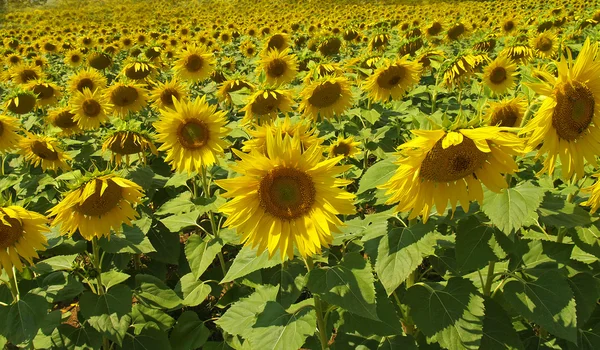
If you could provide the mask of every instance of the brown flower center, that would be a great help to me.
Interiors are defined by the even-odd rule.
[[[110,58],[106,55],[102,54],[97,54],[92,57],[88,59],[90,66],[98,70],[102,70],[110,66],[112,62]]]
[[[1,210],[0,209],[0,213],[3,217],[3,221],[0,219],[0,249],[4,250],[5,249],[14,245],[23,235],[23,227],[21,223],[18,219],[10,217]]]
[[[308,213],[311,209],[315,201],[315,196],[316,192],[314,184],[310,176],[304,172],[293,168],[275,168],[267,173],[260,181],[258,192],[260,204],[266,212],[279,219],[288,220],[296,219]]]
[[[112,91],[111,96],[111,101],[115,106],[123,107],[128,106],[134,103],[138,99],[139,95],[138,91],[135,87],[127,86],[119,86],[114,90]]]
[[[73,127],[77,125],[77,124],[78,123],[73,120],[74,114],[69,111],[63,111],[58,114],[54,121],[54,125],[63,129],[67,129]]]
[[[268,76],[276,78],[281,77],[285,73],[287,68],[287,64],[284,60],[277,58],[268,63],[266,71]]]
[[[443,138],[438,141],[422,162],[420,170],[420,178],[424,180],[428,180],[436,182],[449,182],[459,180],[467,176],[472,174],[484,164],[489,155],[479,150],[471,139],[464,137],[462,143],[450,146],[445,149],[441,146]]]
[[[595,101],[592,91],[584,84],[573,80],[571,83],[562,83],[555,89],[555,93],[557,104],[554,110],[552,118],[552,125],[560,138],[570,141],[578,138],[585,132],[592,121],[594,115]]]
[[[123,199],[122,192],[122,188],[110,179],[106,180],[107,186],[101,194],[103,180],[95,179],[95,189],[93,194],[86,199],[83,203],[76,206],[76,210],[82,214],[96,217],[104,215],[111,211]]]
[[[206,124],[200,121],[192,119],[185,122],[180,125],[177,131],[177,136],[180,143],[184,148],[189,149],[195,149],[203,147],[208,141],[210,136],[208,128]]]
[[[275,112],[278,108],[280,104],[280,100],[274,96],[269,92],[267,98],[264,98],[264,94],[260,94],[252,104],[251,109],[252,113],[258,115],[266,115]],[[277,93],[276,96],[280,96]]]
[[[504,82],[507,78],[507,73],[505,68],[501,67],[494,67],[490,73],[490,81],[494,84],[500,84]]]
[[[37,156],[42,159],[45,160],[54,161],[59,159],[58,154],[55,150],[51,149],[47,146],[47,143],[39,141],[35,140],[37,141],[34,141],[31,147],[31,151]]]
[[[140,153],[143,151],[141,143],[137,141],[140,137],[133,133],[127,132],[121,132],[113,136],[114,140],[111,145],[110,148],[112,152],[122,155],[127,155]]]
[[[333,147],[332,151],[332,155],[335,156],[343,155],[344,156],[348,156],[350,152],[350,145],[346,143],[342,142]]]
[[[397,86],[405,77],[407,72],[405,67],[401,66],[391,66],[385,70],[381,72],[377,78],[377,83],[380,88],[387,89],[391,89]]]
[[[267,50],[273,49],[282,50],[284,47],[285,43],[285,39],[282,35],[278,34],[274,34],[270,39],[267,45]]]
[[[202,57],[196,54],[192,54],[186,59],[185,63],[185,67],[188,71],[193,72],[197,72],[202,69],[204,65],[204,61]]]
[[[515,108],[511,106],[504,106],[494,111],[491,117],[490,124],[502,127],[515,127],[518,120],[520,118],[519,111]]]
[[[310,104],[318,108],[323,108],[328,107],[332,105],[340,99],[342,91],[340,84],[327,81],[317,86],[308,100]]]
[[[39,99],[43,100],[44,99],[48,99],[53,97],[55,92],[54,87],[53,89],[50,85],[44,84],[38,84],[33,87],[33,93],[37,95]]]
[[[173,106],[173,97],[178,100],[180,99],[180,95],[178,91],[176,89],[170,88],[166,88],[161,92],[160,97],[160,99],[163,105],[168,106]]]
[[[39,77],[35,70],[28,69],[24,69],[19,75],[20,79],[23,83],[26,83],[30,81],[38,79]]]
[[[88,78],[81,78],[77,84],[77,90],[81,92],[83,92],[85,88],[87,88],[91,91],[93,91],[95,87],[95,84],[92,79]]]
[[[82,108],[84,112],[87,117],[97,117],[100,113],[102,108],[101,107],[100,103],[93,99],[86,99],[82,104]]]
[[[547,52],[551,50],[553,46],[553,42],[550,38],[544,37],[543,37],[537,42],[536,47],[537,49],[542,52]]]
[[[25,114],[29,112],[34,108],[36,100],[34,96],[27,94],[19,94],[16,98],[11,100],[7,108],[12,112],[18,114]],[[17,97],[18,99],[18,105],[14,102]]]

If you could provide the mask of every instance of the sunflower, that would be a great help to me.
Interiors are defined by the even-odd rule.
[[[484,68],[483,75],[483,84],[489,88],[494,94],[502,95],[515,86],[515,79],[518,74],[516,71],[518,66],[506,56],[498,56],[494,61]]]
[[[525,63],[529,61],[534,55],[534,50],[526,45],[521,44],[512,45],[507,47],[500,52],[500,56],[506,56],[513,61],[517,63]]]
[[[205,47],[189,46],[182,50],[178,55],[173,68],[177,76],[184,80],[193,81],[201,81],[207,79],[215,68],[216,61],[212,53],[208,52]]]
[[[82,130],[89,130],[99,128],[101,124],[108,121],[107,113],[110,109],[112,107],[105,96],[100,90],[96,90],[93,92],[86,88],[81,92],[78,91],[74,92],[71,98],[70,104],[72,108],[71,113],[75,114],[73,119]]]
[[[600,62],[594,59],[598,54],[598,44],[591,44],[588,37],[575,62],[570,58],[563,57],[560,61],[556,63],[558,70],[558,79],[549,73],[545,75],[546,82],[527,84],[537,93],[547,97],[542,103],[534,118],[524,127],[521,133],[529,135],[527,151],[533,151],[541,144],[538,151],[538,157],[547,153],[542,172],[553,173],[557,157],[561,161],[563,178],[568,179],[572,178],[579,179],[584,175],[584,165],[586,160],[596,166],[596,155],[600,154]]]
[[[298,66],[296,56],[289,53],[289,49],[287,49],[280,51],[273,49],[265,53],[258,62],[257,71],[259,72],[263,72],[266,78],[266,83],[273,85],[279,85],[288,83],[295,79],[298,70]]]
[[[164,83],[158,82],[156,87],[152,91],[150,95],[150,100],[153,101],[153,107],[157,110],[169,108],[174,109],[173,98],[177,100],[182,101],[186,100],[188,95],[188,87],[181,82],[176,79],[178,78],[173,78],[173,79]]]
[[[479,63],[475,55],[468,53],[464,53],[457,56],[450,62],[442,67],[440,73],[443,77],[443,82],[446,87],[459,87],[473,75],[476,67]]]
[[[67,107],[62,107],[51,110],[48,114],[47,118],[47,122],[53,126],[57,127],[61,129],[60,136],[68,136],[78,134],[82,132],[82,130],[74,119],[75,115],[71,112],[71,108]]]
[[[28,63],[23,63],[14,66],[10,68],[8,73],[11,80],[18,84],[26,84],[31,81],[33,81],[44,78],[44,74],[42,71],[42,69],[34,64]]]
[[[254,93],[249,99],[247,105],[240,110],[245,113],[242,123],[247,124],[256,123],[260,124],[271,121],[276,118],[279,112],[284,113],[290,112],[292,108],[293,98],[290,90],[270,89],[261,89]]]
[[[64,63],[69,66],[74,68],[78,67],[83,63],[84,57],[80,50],[70,50],[65,54],[64,59]]]
[[[6,96],[5,101],[5,108],[11,112],[19,115],[26,114],[32,111],[36,105],[37,97],[35,94],[30,91],[18,89]]]
[[[322,78],[306,86],[301,93],[302,101],[300,105],[300,109],[303,113],[303,117],[316,120],[320,117],[331,118],[335,115],[340,116],[353,105],[353,99],[350,82],[343,76],[331,77]]]
[[[488,125],[504,127],[520,127],[523,120],[524,114],[527,107],[526,102],[522,97],[516,97],[511,99],[506,99],[499,102],[490,102],[486,117]]]
[[[87,54],[86,60],[89,66],[95,69],[99,70],[103,70],[110,67],[113,64],[112,59],[108,53],[97,51],[93,51]]]
[[[105,152],[110,149],[111,153],[111,160],[118,166],[122,163],[122,159],[125,158],[127,164],[129,164],[129,156],[136,154],[146,163],[146,150],[149,149],[153,154],[157,155],[157,150],[152,141],[149,135],[145,132],[140,131],[139,125],[134,126],[133,128],[127,125],[123,128],[119,128],[106,136],[104,143],[103,141],[102,150]]]
[[[283,259],[292,259],[294,254],[293,249],[295,245],[301,256],[305,257],[320,253],[322,248],[328,246],[332,241],[332,233],[339,232],[338,227],[344,224],[336,215],[348,215],[356,212],[353,203],[354,195],[339,188],[351,182],[337,177],[349,168],[345,166],[336,166],[341,157],[323,160],[320,146],[314,145],[302,153],[298,142],[288,135],[267,131],[266,154],[255,152],[247,154],[234,150],[235,154],[241,159],[233,169],[244,176],[235,178],[215,181],[218,185],[227,191],[222,197],[233,199],[221,207],[220,211],[229,216],[223,226],[235,228],[245,244],[252,247],[258,247],[258,255],[267,249],[271,257],[278,251]]]
[[[254,57],[256,55],[257,51],[256,47],[251,40],[246,40],[240,44],[239,50],[245,57],[250,58]]]
[[[86,88],[92,91],[99,89],[103,89],[106,87],[107,83],[106,77],[94,69],[87,68],[81,70],[69,78],[68,84],[69,88],[68,90],[72,93],[79,92],[83,92]]]
[[[365,82],[364,88],[372,100],[380,102],[387,102],[391,98],[394,100],[400,99],[406,92],[410,88],[420,81],[421,66],[416,62],[410,61],[405,58],[402,58],[393,62],[386,60],[383,63]]]
[[[35,80],[30,82],[25,86],[38,97],[36,102],[38,107],[43,107],[56,104],[62,96],[61,88],[57,84],[49,82],[42,80]]]
[[[308,65],[309,71],[303,81],[305,84],[309,84],[314,81],[324,77],[331,76],[335,77],[342,76],[344,72],[342,68],[338,63],[320,63],[316,64],[311,61]]]
[[[308,149],[314,145],[320,145],[323,141],[318,135],[316,127],[311,129],[310,123],[303,120],[292,123],[292,120],[288,117],[277,119],[272,123],[262,126],[255,126],[255,128],[247,130],[247,131],[251,138],[243,143],[242,151],[247,152],[256,151],[262,153],[266,153],[266,144],[267,132],[271,132],[274,134],[288,135],[294,140],[298,140],[302,152]]]
[[[9,151],[17,147],[22,137],[18,134],[20,127],[18,119],[8,116],[0,114],[0,153],[5,153],[3,152]]]
[[[241,79],[230,79],[222,83],[218,90],[216,94],[219,101],[221,102],[225,101],[228,105],[232,103],[232,99],[230,93],[239,91],[245,88],[252,92],[256,87],[251,83],[245,80]]]
[[[206,96],[190,101],[182,101],[174,100],[174,109],[161,110],[161,118],[153,124],[157,132],[157,140],[163,144],[158,150],[167,152],[166,162],[170,162],[174,171],[190,173],[194,171],[201,171],[202,167],[207,167],[216,163],[218,156],[223,155],[227,143],[223,138],[231,131],[224,126],[227,122],[225,118],[226,113],[222,111],[217,111],[216,106],[209,105],[206,101]]]
[[[279,33],[271,36],[267,41],[265,45],[265,49],[264,50],[268,52],[270,50],[274,49],[280,51],[282,51],[289,47],[290,42],[290,38],[289,35],[283,33]]]
[[[360,149],[358,147],[361,143],[354,141],[353,137],[344,138],[340,135],[335,142],[331,143],[328,150],[328,154],[330,158],[341,156],[345,158],[349,157],[353,157],[355,154],[360,153]]]
[[[546,31],[539,34],[535,37],[532,37],[530,41],[530,46],[534,49],[537,56],[541,58],[552,58],[558,51],[558,45],[557,34]]]
[[[123,67],[120,74],[128,79],[135,80],[144,80],[151,76],[157,68],[146,59],[134,58],[129,58],[123,63]]]
[[[135,113],[140,111],[146,104],[148,99],[148,95],[146,89],[141,85],[134,82],[116,82],[104,91],[105,98],[107,99],[112,106],[111,111],[112,115],[122,118],[125,118],[130,113]]]
[[[497,192],[508,186],[502,174],[512,174],[519,168],[511,156],[521,153],[522,141],[515,135],[509,132],[510,128],[489,126],[475,129],[460,129],[448,132],[441,130],[415,130],[411,131],[416,137],[400,146],[399,153],[398,168],[390,180],[381,187],[390,196],[387,204],[399,203],[395,210],[399,212],[411,211],[409,220],[421,215],[426,222],[434,203],[439,216],[445,212],[449,200],[454,213],[458,200],[465,211],[468,211],[470,202],[476,200],[482,205],[483,197],[482,183],[492,191]]]
[[[85,180],[68,193],[61,202],[48,211],[50,216],[56,216],[52,222],[52,227],[60,225],[61,232],[71,235],[77,231],[87,240],[104,237],[110,238],[111,229],[116,232],[120,230],[122,224],[132,225],[131,221],[139,216],[134,207],[141,202],[143,191],[141,187],[132,181],[119,177],[113,174],[103,175],[96,174]]]
[[[7,206],[0,208],[0,266],[12,279],[13,273],[13,267],[19,271],[23,271],[23,265],[21,258],[25,260],[30,264],[33,264],[33,259],[39,257],[36,251],[42,251],[46,249],[47,243],[46,237],[44,233],[49,231],[47,224],[48,221],[46,217],[36,212],[30,211],[18,206]]]
[[[41,135],[36,135],[28,133],[26,137],[21,139],[19,144],[20,152],[24,157],[24,159],[35,167],[40,166],[44,172],[49,169],[56,171],[59,169],[66,171],[72,168],[66,163],[72,158],[65,154],[58,145],[58,140],[52,137]]]

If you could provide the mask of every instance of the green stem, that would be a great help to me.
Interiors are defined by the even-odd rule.
[[[0,158],[1,164],[1,175],[4,176],[5,174],[5,159],[3,154]]]
[[[11,293],[13,297],[13,302],[18,302],[20,299],[20,294],[17,282],[17,278],[16,276],[15,269],[13,266],[12,270],[12,274],[9,274],[9,285]]]
[[[96,271],[97,285],[97,295],[104,295],[105,291],[104,292],[104,287],[102,281],[102,270],[101,266],[102,262],[101,260],[100,249],[97,237],[94,237],[92,241],[93,260],[93,264]],[[103,336],[103,344],[102,348],[105,350],[110,350],[110,344],[109,339]]]
[[[486,280],[485,284],[483,287],[483,292],[484,296],[490,296],[492,286],[494,279],[494,277],[495,261],[491,261],[488,266],[488,268]]]
[[[567,231],[566,228],[562,227],[560,228],[559,229],[558,234],[556,240],[557,243],[562,243],[566,234]]]
[[[317,320],[317,325],[321,347],[322,350],[328,349],[328,343],[326,330],[326,326],[324,321],[321,300],[317,294],[313,294],[314,303]],[[314,265],[313,259],[307,256],[305,263],[309,272],[313,269]]]
[[[208,200],[211,198],[210,193],[210,180],[207,174],[207,170],[205,166],[202,166],[201,175],[202,184],[204,197]],[[218,228],[215,222],[214,213],[209,209],[208,215],[211,227],[212,234],[217,238],[219,233]],[[219,262],[224,278],[227,273],[227,269],[222,251],[219,251],[217,255],[218,255]]]

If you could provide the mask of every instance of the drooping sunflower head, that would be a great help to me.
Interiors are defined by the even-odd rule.
[[[257,71],[264,73],[267,83],[273,85],[279,85],[291,82],[295,78],[298,71],[298,66],[296,56],[292,54],[289,54],[289,49],[282,50],[284,51],[271,50],[264,54],[258,62]]]
[[[26,84],[33,81],[45,78],[41,68],[31,63],[21,63],[10,68],[8,73],[12,81],[18,84]]]
[[[527,107],[525,99],[521,97],[517,97],[510,99],[506,99],[499,102],[490,102],[486,115],[487,124],[491,126],[508,127],[520,127],[523,120],[524,114]]]
[[[352,106],[353,102],[353,98],[350,83],[346,78],[342,76],[336,77],[327,77],[319,79],[305,86],[301,94],[302,100],[300,107],[304,117],[316,120],[320,117],[325,118],[330,118],[342,115],[346,110]]]
[[[429,70],[435,69],[439,69],[440,66],[446,55],[443,51],[437,50],[425,50],[417,56],[416,60],[422,67],[424,71]]]
[[[105,97],[109,102],[112,107],[111,110],[111,114],[118,117],[123,118],[127,117],[130,113],[134,113],[138,112],[145,107],[148,99],[148,95],[146,89],[140,84],[132,82],[116,82],[104,91]]]
[[[148,133],[141,130],[140,123],[133,121],[128,122],[123,122],[118,125],[117,129],[107,134],[103,143],[102,148],[104,152],[110,150],[111,154],[111,161],[115,163],[118,167],[122,162],[123,158],[125,158],[126,164],[130,164],[129,159],[131,155],[138,155],[139,159],[144,163],[146,162],[146,151],[149,149],[153,154],[157,155],[157,150],[153,143],[152,139]]]
[[[528,62],[534,55],[535,51],[527,45],[523,44],[516,43],[516,44],[511,45],[504,48],[498,56],[506,56],[514,62],[523,64]]]
[[[25,87],[37,96],[37,107],[43,107],[56,104],[62,96],[61,88],[57,84],[43,80],[37,80],[31,81]]]
[[[541,58],[551,58],[555,56],[558,51],[558,47],[559,43],[558,41],[557,34],[547,31],[541,33],[536,36],[531,38],[530,42],[530,46],[535,50],[536,55]]]
[[[314,61],[310,60],[307,66],[308,72],[303,80],[304,84],[309,84],[314,81],[324,77],[334,77],[343,76],[344,72],[341,66],[337,63],[317,63]]]
[[[58,140],[52,137],[41,135],[28,134],[27,137],[21,139],[19,144],[20,148],[20,152],[28,163],[35,167],[40,166],[44,172],[49,169],[55,171],[61,169],[65,171],[72,169],[67,162],[71,160],[69,156],[63,152],[59,145]]]
[[[268,124],[261,126],[256,126],[252,129],[248,129],[247,131],[251,138],[243,143],[242,151],[247,152],[257,151],[261,153],[266,153],[266,144],[267,132],[271,132],[277,134],[281,134],[282,136],[289,135],[292,140],[298,140],[302,153],[314,145],[320,145],[324,140],[318,137],[318,130],[316,128],[311,128],[310,123],[303,120],[293,122],[289,117],[275,119],[272,124]]]
[[[504,94],[514,87],[516,78],[518,74],[517,71],[517,65],[505,56],[498,56],[494,61],[484,68],[483,75],[483,83],[495,94],[499,95]]]
[[[70,93],[83,92],[86,88],[92,91],[99,89],[103,89],[106,87],[107,83],[106,77],[101,73],[95,70],[90,68],[86,68],[79,71],[77,73],[70,77],[68,83]]]
[[[175,78],[164,83],[158,82],[156,86],[152,91],[150,95],[150,100],[153,101],[153,105],[154,109],[158,111],[162,109],[168,109],[166,108],[174,109],[174,104],[173,99],[180,101],[186,100],[188,95],[188,87],[184,83]]]
[[[548,154],[543,162],[544,166],[541,172],[553,173],[558,157],[562,165],[562,178],[567,179],[579,179],[585,174],[584,167],[586,161],[596,166],[596,156],[600,150],[600,92],[600,62],[597,58],[599,50],[597,43],[592,44],[588,37],[575,61],[563,57],[560,61],[555,63],[558,69],[558,78],[546,72],[540,72],[543,79],[538,83],[530,83],[526,85],[539,94],[546,97],[535,115],[520,132],[529,135],[528,151],[538,150],[538,156]]]
[[[224,101],[228,104],[232,103],[231,93],[239,91],[243,89],[247,89],[251,92],[254,91],[255,87],[253,84],[243,79],[236,78],[238,79],[230,79],[223,82],[219,88],[216,95],[219,101]]]
[[[330,158],[341,156],[345,158],[352,157],[356,154],[360,152],[359,145],[360,147],[360,143],[355,141],[353,137],[344,138],[340,135],[335,141],[331,143],[328,149],[328,154]]]
[[[71,107],[61,107],[50,110],[47,117],[47,123],[53,126],[61,129],[60,136],[66,136],[75,135],[83,132],[81,128],[80,129],[76,121],[74,120],[75,114],[71,112]]]
[[[96,50],[93,50],[87,54],[86,60],[89,66],[95,69],[99,70],[103,70],[108,68],[112,65],[113,61],[111,57],[108,53]]]
[[[321,55],[327,57],[334,56],[339,54],[342,43],[341,39],[336,36],[329,36],[320,42],[317,49]]]
[[[161,110],[161,118],[153,124],[158,134],[155,138],[162,144],[159,150],[168,152],[165,161],[170,162],[174,171],[191,173],[195,171],[200,172],[203,167],[207,167],[216,163],[218,157],[224,154],[224,149],[228,144],[224,138],[231,131],[224,126],[227,122],[225,118],[226,113],[222,111],[217,111],[216,106],[208,104],[205,96],[190,101],[174,101],[174,109],[167,109]]]
[[[474,74],[477,63],[476,57],[471,53],[464,53],[456,56],[453,60],[442,66],[438,74],[442,74],[444,85],[449,87],[460,86]]]
[[[26,114],[30,112],[35,108],[37,100],[37,96],[32,92],[18,87],[11,92],[5,97],[5,101],[4,105],[7,110],[15,114],[19,115]]]
[[[270,89],[259,89],[250,97],[246,106],[240,110],[246,113],[245,114],[242,123],[247,124],[255,123],[260,124],[272,121],[280,113],[286,113],[292,110],[293,97],[290,90]]]
[[[139,185],[131,181],[112,174],[102,174],[94,173],[81,180],[58,204],[48,211],[49,216],[55,216],[52,222],[52,226],[60,226],[60,231],[65,234],[73,235],[77,230],[86,240],[90,241],[95,238],[110,237],[111,230],[116,232],[120,231],[122,224],[132,225],[131,221],[138,217],[135,206],[141,202],[143,191]]]
[[[204,46],[197,46],[189,45],[177,55],[177,59],[173,68],[177,76],[182,79],[188,81],[201,81],[207,79],[215,68],[216,61],[212,53],[207,50]]]
[[[26,260],[29,264],[33,264],[33,259],[39,257],[36,251],[45,251],[47,244],[47,240],[44,233],[49,232],[47,219],[44,215],[16,206],[0,207],[0,269],[3,269],[11,278],[13,275],[13,267],[19,271],[23,271],[23,263],[21,259]]]
[[[109,120],[107,113],[110,109],[112,107],[101,90],[96,90],[93,92],[86,88],[81,92],[77,91],[73,93],[70,101],[71,111],[74,115],[73,120],[77,122],[78,127],[84,130],[90,130],[99,128],[101,124],[105,123]]]
[[[144,81],[150,78],[156,71],[156,67],[147,59],[140,55],[137,57],[131,57],[127,59],[124,63],[121,71],[121,75],[131,80],[138,81]]]
[[[391,37],[389,34],[385,33],[381,33],[376,35],[371,38],[368,45],[369,51],[385,51],[386,48],[389,42]]]
[[[282,51],[289,47],[290,43],[290,38],[288,34],[282,33],[278,33],[273,35],[266,41],[264,50],[268,52],[272,49],[279,50],[277,51]]]
[[[233,150],[241,159],[233,169],[244,176],[215,182],[227,192],[222,195],[232,200],[220,207],[220,211],[228,216],[225,226],[235,228],[245,244],[252,247],[258,247],[258,255],[268,250],[270,257],[278,253],[284,258],[293,259],[295,246],[302,257],[318,254],[333,241],[333,233],[339,232],[338,227],[343,224],[335,215],[355,213],[355,209],[353,204],[354,196],[339,187],[350,183],[337,177],[349,168],[345,166],[336,166],[341,157],[324,160],[319,146],[314,145],[302,153],[297,140],[268,130],[266,142],[267,153],[254,152],[247,154]]]
[[[392,62],[385,60],[365,82],[364,88],[372,100],[380,102],[387,102],[390,98],[394,100],[400,99],[409,89],[419,82],[422,68],[419,63],[403,58],[400,59]]]
[[[0,114],[0,154],[4,153],[11,150],[15,149],[18,145],[22,137],[17,133],[21,128],[18,119],[8,116]]]
[[[439,216],[445,212],[449,201],[453,213],[459,201],[464,210],[468,212],[470,202],[474,201],[483,202],[482,184],[492,191],[498,192],[507,187],[504,175],[513,173],[519,168],[512,157],[522,151],[522,141],[508,129],[493,126],[474,129],[460,129],[448,132],[441,130],[413,130],[412,132],[416,137],[399,147],[398,169],[389,181],[382,186],[390,197],[387,204],[398,203],[396,210],[401,213],[411,211],[409,218],[413,219],[421,214],[425,222],[434,205]]]

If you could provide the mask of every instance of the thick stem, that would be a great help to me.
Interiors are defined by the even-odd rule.
[[[207,170],[205,166],[202,166],[201,174],[201,178],[203,191],[203,195],[207,200],[211,198],[210,193],[210,180],[207,175]],[[215,222],[214,214],[211,209],[208,212],[208,217],[210,222],[212,234],[217,238],[219,233],[218,228]],[[227,273],[227,269],[222,251],[219,251],[217,255],[218,255],[219,262],[224,278]]]
[[[557,243],[562,243],[566,234],[567,231],[566,228],[562,227],[560,228],[559,229],[558,234],[556,240]]]
[[[490,296],[492,286],[494,279],[494,277],[495,261],[491,261],[488,266],[488,268],[486,280],[485,284],[483,287],[483,292],[484,296]]]
[[[318,295],[313,294],[314,303],[317,320],[317,325],[321,347],[322,350],[328,349],[328,342],[327,337],[326,326],[324,321],[321,301]],[[305,263],[309,272],[313,269],[314,265],[313,259],[307,256]]]
[[[8,274],[9,280],[9,285],[11,293],[13,297],[13,302],[18,302],[20,299],[20,294],[17,282],[17,276],[16,278],[15,268],[13,267],[11,272],[13,273]]]
[[[102,281],[102,275],[101,260],[100,249],[97,236],[92,239],[93,261],[94,268],[96,272],[97,286],[97,295],[104,295],[105,291],[104,292],[104,287]],[[109,339],[103,336],[103,347],[102,345],[103,350],[110,350],[110,344]]]

